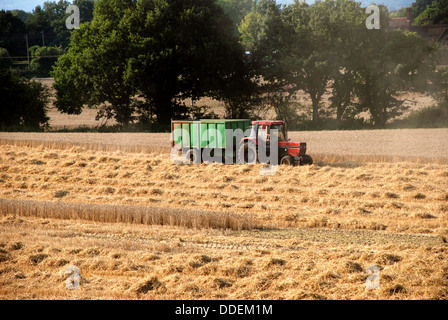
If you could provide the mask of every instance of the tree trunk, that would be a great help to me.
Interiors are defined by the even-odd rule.
[[[154,99],[155,107],[155,111],[157,119],[157,123],[161,125],[168,125],[170,124],[173,117],[173,108],[171,98],[163,95],[159,95]]]
[[[318,115],[319,109],[319,103],[320,99],[319,99],[317,94],[310,94],[312,100],[313,114],[313,122],[316,123],[319,121],[319,113]]]
[[[337,108],[337,120],[339,123],[342,119],[343,114],[345,110],[345,105],[342,103],[338,103]]]
[[[378,111],[378,118],[376,123],[375,124],[376,127],[383,128],[385,126],[387,119],[385,112],[386,114],[386,112],[383,107],[380,107]]]

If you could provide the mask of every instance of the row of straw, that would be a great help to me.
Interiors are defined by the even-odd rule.
[[[224,212],[160,207],[115,205],[51,202],[9,199],[0,199],[0,215],[6,216],[11,215],[26,217],[35,217],[47,219],[60,219],[83,220],[110,223],[123,223],[153,225],[162,225],[201,229],[219,229],[246,230],[256,228],[257,224],[253,216],[246,214],[238,214],[230,212]]]

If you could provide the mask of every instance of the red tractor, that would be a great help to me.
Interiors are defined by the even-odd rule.
[[[287,137],[286,125],[284,121],[273,121],[266,120],[262,121],[252,121],[251,132],[249,136],[242,139],[238,149],[240,159],[244,159],[245,162],[254,163],[258,161],[259,137],[265,140],[268,146],[266,150],[269,154],[269,148],[271,132],[273,130],[277,130],[278,136],[278,163],[282,165],[309,165],[313,164],[313,160],[306,152],[307,147],[306,142],[291,142]]]

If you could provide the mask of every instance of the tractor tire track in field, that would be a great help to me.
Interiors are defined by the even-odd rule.
[[[233,232],[226,237],[231,239],[224,241],[197,241],[184,239],[180,242],[176,239],[166,239],[162,242],[171,249],[181,248],[194,250],[198,248],[241,251],[268,250],[272,250],[284,252],[305,251],[338,251],[342,252],[346,251],[344,245],[350,245],[355,247],[359,246],[358,250],[352,248],[352,251],[366,252],[366,246],[374,253],[375,247],[388,244],[393,245],[404,245],[408,247],[448,247],[448,243],[442,241],[439,236],[416,234],[398,234],[381,231],[357,230],[307,229],[287,229],[246,231],[242,234],[238,235]],[[120,235],[112,236],[108,236],[92,234],[80,233],[79,237],[98,238],[119,241],[125,239],[145,243],[151,245],[156,245],[160,244],[160,240],[156,238],[144,238],[128,237]],[[327,247],[323,246],[319,249],[307,247],[307,243],[331,243],[331,246]],[[276,243],[277,239],[286,240],[291,240],[298,244],[291,245]],[[254,238],[260,240],[254,242]]]
[[[375,252],[375,246],[390,245],[404,245],[408,247],[448,247],[448,243],[442,241],[439,236],[416,234],[399,234],[382,231],[360,230],[341,230],[300,228],[298,229],[280,229],[258,230],[239,232],[229,232],[219,240],[203,241],[197,241],[189,239],[166,238],[162,240],[158,237],[141,236],[117,234],[100,234],[81,232],[70,233],[70,237],[107,240],[119,242],[125,240],[156,247],[166,246],[166,248],[162,247],[162,251],[167,249],[174,250],[190,250],[203,249],[243,251],[256,251],[273,250],[283,252],[308,251],[331,251],[346,252],[345,245],[351,245],[351,251],[365,252],[368,247],[370,252]],[[327,248],[324,244],[318,249],[314,246],[308,246],[312,243],[332,243]],[[281,244],[286,241],[295,244]]]
[[[398,234],[381,231],[359,230],[347,230],[313,229],[309,228],[303,229],[300,228],[296,229],[290,229],[268,230],[245,232],[247,236],[258,238],[262,241],[269,238],[269,243],[255,244],[252,243],[242,244],[238,242],[221,242],[211,241],[204,243],[198,243],[188,242],[185,246],[192,247],[199,247],[211,249],[232,250],[242,251],[251,250],[273,250],[285,252],[304,251],[338,251],[342,252],[346,251],[344,245],[359,246],[359,249],[354,251],[364,252],[368,246],[372,252],[375,251],[375,246],[379,246],[389,244],[393,244],[417,247],[423,246],[430,247],[448,247],[448,243],[443,242],[439,236],[412,234]],[[323,246],[317,250],[308,248],[306,243],[331,243],[330,247]],[[303,243],[300,245],[283,245],[275,242],[276,239],[287,240],[293,240],[296,244]]]

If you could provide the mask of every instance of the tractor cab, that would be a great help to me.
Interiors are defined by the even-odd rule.
[[[260,137],[265,141],[268,143],[270,142],[271,132],[272,131],[277,129],[278,141],[287,141],[287,137],[286,124],[282,121],[253,121],[252,124],[253,128],[256,127],[254,131],[254,137]]]
[[[312,158],[308,155],[306,153],[307,146],[305,142],[290,142],[287,135],[286,122],[277,120],[273,121],[264,120],[262,121],[252,121],[252,124],[250,136],[241,141],[241,151],[244,155],[253,153],[258,149],[258,145],[264,141],[269,145],[271,141],[271,135],[273,134],[273,130],[277,130],[278,146],[279,164],[294,165],[311,165],[313,162]],[[249,159],[253,159],[255,157],[249,157]],[[252,153],[250,149],[253,149]]]

